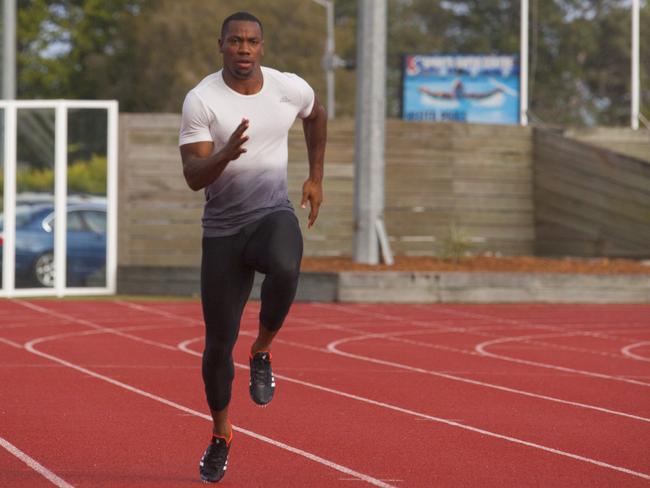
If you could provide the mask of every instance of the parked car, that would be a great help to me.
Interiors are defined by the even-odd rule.
[[[18,204],[16,208],[15,282],[17,286],[34,286],[53,287],[55,280],[53,248],[54,244],[54,206],[50,203],[36,203],[28,205]],[[66,280],[67,286],[88,286],[104,280],[106,260],[106,203],[83,203],[81,204],[69,204],[67,210],[67,261]],[[0,271],[2,266],[4,218],[0,215]]]

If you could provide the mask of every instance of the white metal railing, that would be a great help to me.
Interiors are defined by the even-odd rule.
[[[0,297],[88,295],[115,294],[116,290],[117,268],[117,223],[118,135],[118,103],[114,101],[70,100],[0,100],[0,109],[4,111],[4,214],[2,276],[2,288],[0,288]],[[67,205],[68,133],[68,113],[69,109],[103,109],[107,111],[108,122],[107,129],[107,222],[106,249],[106,287],[66,287]],[[55,151],[54,178],[55,182],[54,197],[55,218],[54,229],[54,250],[55,282],[53,288],[15,288],[16,205],[17,147],[17,113],[18,109],[53,109],[55,113]]]

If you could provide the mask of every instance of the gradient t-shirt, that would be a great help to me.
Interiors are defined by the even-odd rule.
[[[247,151],[228,163],[222,174],[204,190],[206,201],[203,216],[203,236],[216,237],[235,234],[244,226],[274,211],[281,209],[293,210],[287,191],[288,133],[297,116],[304,119],[311,113],[315,98],[313,90],[303,79],[296,75],[262,67],[263,85],[259,92],[251,95],[243,95],[233,90],[224,82],[221,70],[206,77],[187,94],[183,106],[179,145],[204,141],[214,142],[214,154],[222,149],[243,118],[249,119],[249,126],[245,133],[250,139],[243,144]]]

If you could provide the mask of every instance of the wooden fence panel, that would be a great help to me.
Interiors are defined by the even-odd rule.
[[[535,160],[535,197],[534,202],[536,218],[536,253],[542,255],[607,256],[614,257],[635,257],[644,258],[650,256],[650,161],[625,155],[566,137],[559,133],[540,129],[534,132]]]
[[[534,225],[532,209],[532,143],[529,129],[509,126],[481,126],[461,124],[431,124],[388,120],[386,126],[386,185],[385,220],[391,244],[397,254],[432,255],[438,252],[440,244],[454,224],[474,242],[474,250],[500,252],[504,254],[532,254]],[[177,143],[180,116],[171,114],[122,114],[120,121],[119,266],[198,266],[200,260],[201,218],[204,193],[190,191],[183,178]],[[299,208],[302,185],[308,174],[308,164],[301,124],[297,122],[290,131],[288,179],[290,197],[296,208],[305,238],[305,255],[351,255],[354,230],[354,120],[343,119],[329,124],[324,187],[325,199],[316,226],[306,230],[307,210]]]

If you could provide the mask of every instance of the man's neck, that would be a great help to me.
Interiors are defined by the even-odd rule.
[[[224,81],[228,87],[237,92],[244,95],[252,95],[258,93],[262,88],[264,82],[261,68],[258,68],[252,75],[250,78],[244,79],[237,78],[231,74],[228,70],[224,69],[223,72],[223,77]]]

